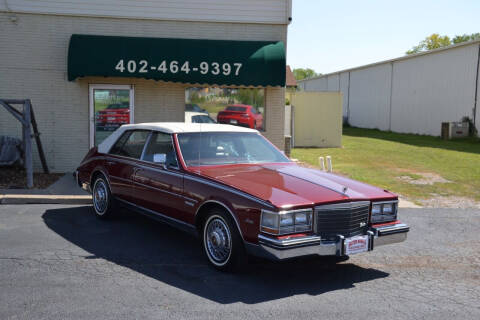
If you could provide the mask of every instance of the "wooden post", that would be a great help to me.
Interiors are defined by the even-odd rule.
[[[287,157],[290,157],[291,155],[291,136],[284,136],[284,151]]]
[[[38,131],[38,129],[33,109],[30,99],[27,100],[30,105],[31,117],[31,123],[38,151],[43,169],[44,173],[48,174],[49,172],[44,153],[42,144],[40,138],[40,134]]]
[[[33,188],[33,172],[32,153],[31,130],[30,125],[31,127],[31,107],[30,100],[26,100],[23,106],[23,118],[25,122],[23,125],[23,129],[22,133],[24,140],[24,163],[27,175],[27,188]]]

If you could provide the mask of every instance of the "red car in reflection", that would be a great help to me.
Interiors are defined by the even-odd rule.
[[[371,251],[378,246],[404,241],[410,228],[397,219],[398,197],[389,191],[349,179],[332,173],[300,166],[290,160],[256,130],[221,124],[147,123],[121,126],[98,146],[90,150],[76,171],[77,183],[84,189],[92,192],[93,213],[102,219],[114,217],[119,204],[198,236],[207,260],[217,269],[224,270],[241,266],[248,254],[278,260],[310,255],[331,256],[343,260],[350,255]],[[167,242],[158,245],[167,246]]]
[[[229,124],[251,128],[256,129],[263,129],[263,118],[262,114],[257,111],[254,107],[250,105],[238,104],[228,105],[224,110],[219,112],[217,116],[217,123]]]
[[[108,130],[108,131],[117,129],[121,125],[130,123],[130,108],[128,103],[116,103],[109,105],[104,109],[97,112],[96,117],[96,124],[97,130]]]

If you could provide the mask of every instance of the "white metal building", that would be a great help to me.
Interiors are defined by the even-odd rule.
[[[393,132],[423,134],[437,136],[441,135],[441,122],[459,121],[466,116],[473,120],[478,131],[480,131],[480,90],[479,77],[480,41],[472,41],[428,52],[411,55],[332,73],[300,81],[297,85],[305,91],[341,91],[343,95],[343,115],[352,126],[395,131]]]
[[[190,87],[263,88],[266,119],[263,134],[280,148],[284,145],[285,65],[285,53],[288,24],[291,20],[291,0],[195,0],[157,1],[95,0],[73,1],[51,0],[1,0],[0,6],[0,99],[31,99],[49,166],[52,171],[73,171],[89,148],[97,144],[98,134],[96,121],[101,117],[94,99],[110,94],[123,98],[117,106],[128,110],[127,123],[159,121],[184,121],[185,101],[185,90]],[[0,107],[0,135],[21,136],[21,125],[9,114]],[[39,157],[34,153],[34,168],[39,168]]]

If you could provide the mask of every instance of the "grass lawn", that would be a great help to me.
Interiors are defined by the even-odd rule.
[[[228,104],[223,103],[219,103],[214,101],[207,101],[209,102],[197,103],[201,108],[202,108],[206,110],[207,112],[211,113],[216,114],[221,111],[224,110],[227,105]]]
[[[466,197],[480,202],[480,141],[475,139],[445,141],[438,137],[394,133],[368,129],[352,128],[343,128],[342,148],[297,148],[292,151],[292,157],[318,167],[318,157],[331,155],[334,172],[348,176],[354,179],[384,188],[401,195],[412,201],[418,202],[440,196],[451,197]]]

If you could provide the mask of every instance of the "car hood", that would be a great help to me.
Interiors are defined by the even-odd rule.
[[[291,163],[286,164],[243,165],[207,167],[194,170],[200,175],[218,181],[269,202],[279,208],[286,208],[300,206],[310,206],[315,204],[346,201],[397,199],[396,195],[385,190],[375,187],[331,173],[299,166]]]

